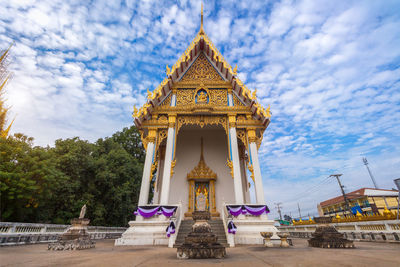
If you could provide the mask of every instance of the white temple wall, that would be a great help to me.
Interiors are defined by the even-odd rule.
[[[203,137],[204,147],[204,159],[206,163],[217,175],[217,179],[215,183],[216,199],[216,203],[217,211],[221,212],[222,206],[222,202],[231,203],[235,203],[233,178],[230,174],[230,170],[226,163],[228,156],[228,145],[225,131],[221,128],[212,128],[205,126],[204,128],[196,127],[192,127],[192,129],[181,129],[177,137],[176,148],[176,165],[174,169],[174,174],[171,180],[169,199],[169,204],[178,204],[181,200],[183,211],[187,213],[188,207],[188,194],[189,184],[187,180],[187,175],[198,163],[200,159],[200,147],[201,137]]]

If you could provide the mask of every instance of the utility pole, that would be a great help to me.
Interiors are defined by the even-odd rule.
[[[281,206],[279,206],[283,203],[280,202],[278,203],[273,203],[275,204],[277,209],[278,209],[279,217],[280,215],[280,220],[282,220],[281,210]]]
[[[301,217],[301,213],[299,203],[298,204],[298,208],[299,216],[300,220],[302,216]]]
[[[367,169],[371,179],[374,185],[375,189],[379,189],[374,177],[371,172],[368,166],[368,162],[366,157],[364,157],[362,158],[364,165],[365,165]],[[389,208],[387,201],[385,197],[383,197],[386,207]]]
[[[333,174],[329,176],[331,177],[335,177],[337,180],[341,190],[342,194],[344,198],[345,204],[346,209],[350,212],[349,213],[351,212],[350,209],[349,203],[346,195],[344,191],[344,186],[342,185],[340,180],[339,177],[343,175],[341,174]]]

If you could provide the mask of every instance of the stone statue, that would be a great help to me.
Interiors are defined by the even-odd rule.
[[[86,204],[82,206],[80,214],[79,219],[83,219],[85,215],[86,211]]]
[[[197,201],[196,205],[197,203],[197,210],[201,211],[205,211],[206,209],[206,197],[202,191],[200,194],[199,193],[196,199]]]
[[[207,102],[207,94],[203,91],[201,91],[198,95],[198,102],[202,103]]]

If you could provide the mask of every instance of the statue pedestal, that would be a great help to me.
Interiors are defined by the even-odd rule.
[[[177,248],[177,258],[181,259],[198,258],[223,258],[226,253],[225,247],[218,243],[218,239],[216,235],[211,232],[211,227],[207,221],[210,219],[210,213],[207,211],[195,211],[192,215],[195,223],[192,227],[192,231],[186,236],[183,244]]]
[[[71,226],[66,232],[61,235],[56,243],[52,243],[48,245],[48,250],[77,250],[93,248],[95,247],[95,241],[92,241],[88,232],[87,227],[90,221],[89,219],[83,218],[75,218],[71,220]]]
[[[313,237],[310,239],[308,241],[310,247],[333,248],[354,248],[354,244],[353,241],[345,239],[343,234],[338,232],[333,226],[328,224],[333,220],[329,217],[315,217],[314,219],[316,223],[318,223],[317,229],[315,231],[312,235]]]

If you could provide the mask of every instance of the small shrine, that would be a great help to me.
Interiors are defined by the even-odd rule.
[[[48,244],[48,250],[79,250],[93,248],[95,247],[95,241],[91,240],[87,227],[90,221],[89,219],[85,218],[86,210],[86,205],[82,206],[79,218],[73,218],[71,221],[71,227],[65,232],[58,238],[57,242]]]
[[[232,68],[208,37],[204,30],[202,10],[200,30],[178,61],[172,67],[166,66],[166,78],[152,92],[148,91],[147,101],[140,109],[134,108],[133,116],[135,125],[139,129],[146,154],[136,220],[129,222],[130,227],[116,243],[116,245],[167,244],[172,247],[179,230],[180,222],[184,220],[192,220],[192,213],[198,211],[208,211],[212,220],[219,220],[224,227],[229,245],[242,244],[262,244],[263,240],[259,232],[277,232],[273,220],[268,220],[267,214],[269,210],[265,201],[258,152],[265,131],[269,125],[271,116],[269,108],[264,108],[257,100],[256,89],[252,93],[237,75],[237,66]],[[254,187],[255,202],[251,204],[250,193],[251,180]],[[176,226],[176,233],[166,237],[165,230]],[[173,214],[165,216],[163,211],[175,208]],[[236,226],[235,230],[228,230],[227,224]],[[152,190],[152,199],[148,198]]]

